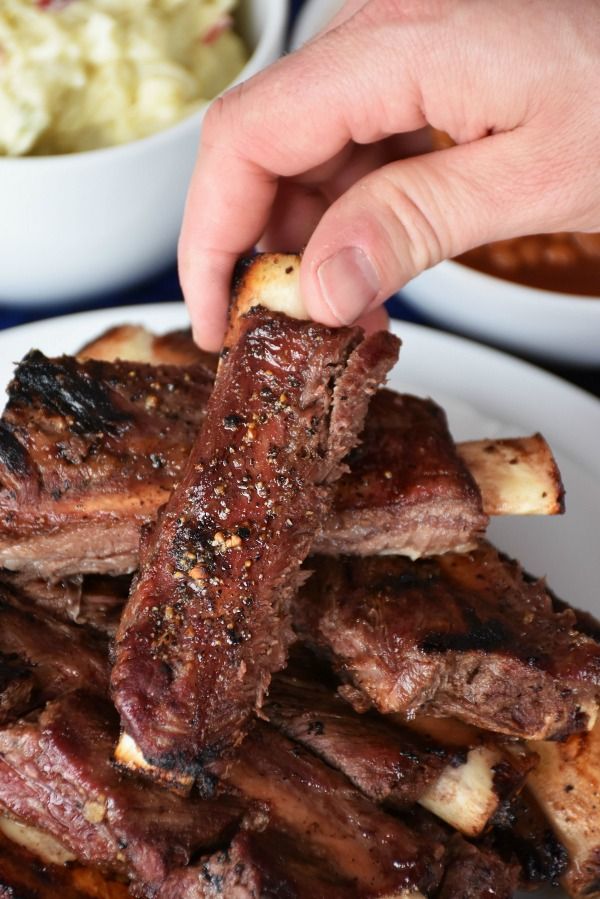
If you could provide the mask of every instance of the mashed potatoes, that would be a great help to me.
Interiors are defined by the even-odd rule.
[[[246,61],[242,40],[232,31],[230,15],[238,0],[0,0],[0,155],[55,154],[88,150],[131,141],[171,125],[204,101],[215,96],[234,79]]]

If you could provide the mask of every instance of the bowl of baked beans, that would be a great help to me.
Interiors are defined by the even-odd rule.
[[[515,351],[526,356],[584,366],[600,366],[600,234],[560,233],[527,236],[486,245],[470,251],[454,260],[444,262],[427,271],[405,286],[403,296],[429,319],[457,331]]]

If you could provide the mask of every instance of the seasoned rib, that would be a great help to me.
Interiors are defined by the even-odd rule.
[[[533,747],[540,757],[539,765],[530,775],[528,781],[529,787],[557,837],[567,850],[568,865],[560,880],[570,897],[592,897],[600,895],[600,727],[598,723],[591,732],[572,736],[560,743],[534,742]]]
[[[402,727],[394,725],[375,713],[359,714],[333,691],[306,677],[295,675],[286,670],[273,679],[263,711],[269,721],[291,739],[301,743],[333,767],[343,772],[354,785],[375,802],[384,802],[400,809],[408,807],[418,801],[430,785],[438,780],[447,766],[459,767],[466,762],[466,751],[448,748],[424,739]]]
[[[140,531],[144,524],[155,521],[158,509],[169,497],[200,426],[214,374],[201,364],[183,368],[147,366],[137,363],[83,362],[66,357],[52,361],[35,352],[20,363],[11,386],[9,402],[0,424],[0,563],[33,578],[39,576],[55,580],[90,572],[119,574],[137,568]],[[412,556],[470,545],[486,523],[476,485],[453,445],[442,411],[430,401],[381,391],[374,399],[363,436],[364,445],[352,454],[355,470],[344,476],[338,488],[333,515],[325,524],[325,534],[315,536],[320,551],[367,553],[374,545]],[[562,487],[558,479],[552,492],[545,473],[554,463],[547,444],[534,440],[534,464],[524,452],[533,437],[503,442],[503,452],[489,453],[490,441],[468,456],[484,486],[483,503],[487,514],[523,512],[522,494],[505,473],[515,474],[505,453],[521,452],[519,471],[529,471],[541,505],[528,504],[527,512],[558,511]],[[87,393],[88,414],[80,415],[81,396],[92,381],[99,382],[105,416],[123,431],[116,436],[95,413],[92,388]]]
[[[240,337],[222,361],[203,425],[181,480],[144,551],[140,575],[123,614],[116,641],[116,660],[112,675],[112,691],[126,734],[134,740],[147,760],[159,766],[192,772],[241,741],[254,709],[260,706],[272,672],[284,666],[291,636],[288,607],[300,581],[299,568],[331,503],[332,485],[341,472],[341,462],[360,432],[369,398],[394,362],[399,341],[384,331],[364,340],[359,329],[328,329],[314,323],[295,321],[259,308],[240,319]]]
[[[482,500],[477,485],[458,455],[448,429],[444,412],[432,401],[381,389],[372,401],[360,444],[351,452],[348,461],[350,470],[339,482],[331,515],[323,532],[315,542],[314,551],[328,554],[346,553],[364,555],[386,551],[392,551],[415,557],[472,548],[485,530],[488,520],[482,509]]]
[[[77,691],[50,703],[36,720],[24,720],[0,731],[0,804],[20,820],[53,836],[82,862],[124,874],[140,882],[150,891],[159,885],[171,869],[187,864],[192,852],[213,847],[234,828],[240,817],[240,804],[226,799],[190,802],[175,794],[119,773],[112,763],[112,751],[118,736],[118,720],[111,706],[97,697]]]
[[[286,899],[367,899],[381,894],[358,889],[352,881],[342,877],[329,867],[326,861],[311,854],[302,843],[280,831],[270,827],[264,830],[246,830],[237,834],[228,848],[204,859],[200,865],[182,869],[169,876],[159,892],[157,899],[256,899],[275,899],[280,896]],[[402,899],[404,893],[394,893],[394,899]],[[409,899],[419,899],[418,895],[411,891]]]
[[[26,606],[12,590],[0,587],[0,715],[0,723],[14,719],[30,708],[84,685],[90,692],[107,693],[109,678],[109,667],[106,642],[93,632],[52,619],[39,610],[34,611]]]
[[[515,894],[518,884],[518,867],[501,859],[497,854],[490,849],[482,846],[476,846],[460,838],[454,838],[450,840],[447,852],[446,870],[437,899],[511,899]]]
[[[0,898],[5,899],[55,899],[59,896],[63,899],[128,899],[130,893],[124,884],[106,879],[97,871],[76,866],[67,867],[61,864],[50,864],[0,834]]]
[[[195,440],[213,379],[199,365],[186,370],[145,366],[138,363],[79,362],[68,358],[49,360],[37,353],[28,355],[18,368],[9,391],[9,403],[0,424],[0,564],[26,573],[55,579],[83,572],[118,573],[136,568],[141,526],[156,519],[157,510],[169,496]],[[363,435],[363,446],[351,457],[355,470],[342,478],[325,535],[315,537],[321,551],[367,552],[376,545],[414,554],[443,550],[471,543],[487,522],[476,486],[456,452],[441,409],[428,401],[384,391],[377,395]],[[81,415],[78,397],[92,381],[97,383],[105,415],[119,432],[115,435],[104,421],[95,419],[94,395],[90,388],[88,415]]]
[[[364,560],[314,558],[308,564],[317,572],[294,607],[295,625],[302,638],[328,651],[340,672],[381,712],[398,712],[411,718],[418,710],[441,717],[454,716],[480,727],[521,738],[540,739],[556,738],[591,728],[597,711],[597,694],[600,681],[600,646],[574,629],[575,620],[571,611],[556,615],[544,583],[524,577],[518,564],[500,556],[492,546],[485,544],[469,555],[452,554],[415,562],[399,557],[372,557]]]
[[[300,666],[274,677],[264,711],[269,720],[290,738],[296,740],[342,772],[366,795],[373,800],[402,810],[417,802],[453,827],[472,837],[480,835],[506,801],[519,791],[535,762],[535,756],[512,756],[489,735],[477,734],[449,743],[431,737],[423,724],[422,735],[375,713],[357,713],[332,690],[308,678],[304,659],[304,672]]]
[[[19,365],[9,388],[9,401],[0,424],[0,565],[38,577],[56,580],[74,573],[123,573],[137,568],[140,527],[155,519],[158,507],[167,500],[181,473],[201,421],[213,380],[202,366],[181,367],[155,366],[132,363],[79,362],[67,356],[51,361],[35,350]]]
[[[380,810],[352,786],[344,776],[323,763],[318,758],[266,725],[258,725],[249,735],[238,758],[232,763],[218,763],[214,767],[228,785],[238,790],[245,799],[259,802],[266,806],[273,826],[286,833],[309,851],[326,862],[328,869],[354,885],[360,896],[394,896],[404,891],[419,890],[427,894],[440,882],[443,848],[435,840],[418,836],[398,819]]]

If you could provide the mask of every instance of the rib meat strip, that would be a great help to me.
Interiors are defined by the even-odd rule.
[[[81,573],[123,573],[137,568],[140,527],[155,519],[158,507],[167,501],[184,465],[201,422],[214,378],[204,366],[154,366],[129,362],[78,361],[70,356],[51,360],[34,350],[20,364],[8,389],[9,401],[0,422],[0,563],[3,567],[50,579]]]
[[[360,442],[351,452],[347,460],[351,470],[341,478],[336,491],[332,512],[322,533],[315,542],[314,551],[326,554],[342,553],[364,555],[386,551],[400,552],[413,557],[443,553],[450,550],[459,552],[474,546],[487,527],[488,517],[483,513],[481,494],[472,476],[460,458],[448,429],[445,412],[432,401],[381,389],[372,400]]]
[[[203,364],[181,366],[83,360],[68,357],[49,359],[33,351],[17,367],[0,425],[0,562],[5,568],[54,580],[83,573],[118,574],[134,570],[138,564],[140,532],[145,524],[153,522],[178,481],[200,428],[215,375]],[[383,391],[375,396],[361,440],[364,445],[352,454],[353,471],[344,475],[338,485],[332,511],[315,539],[318,551],[364,553],[384,548],[416,555],[470,545],[487,524],[477,486],[456,451],[442,410],[430,401]]]
[[[18,366],[9,389],[9,401],[0,423],[0,564],[29,576],[57,579],[83,573],[120,574],[137,568],[140,532],[144,524],[155,521],[159,507],[166,502],[181,474],[203,418],[215,374],[203,363],[184,366],[84,361],[68,357],[48,359],[35,351]],[[431,401],[382,389],[373,398],[359,445],[350,454],[351,469],[337,483],[333,509],[315,539],[316,552],[364,554],[386,550],[417,557],[471,546],[488,524],[479,488],[460,454],[468,449],[468,459],[485,485],[484,503],[492,496],[503,513],[531,510],[560,511],[560,503],[549,501],[563,494],[559,475],[546,442],[540,436],[522,442],[521,455],[495,442],[454,445],[442,410]],[[519,472],[526,475],[527,503],[523,506],[524,478],[514,480]],[[540,506],[539,493],[548,494],[548,506]]]
[[[573,612],[555,613],[545,583],[524,576],[518,564],[503,557],[487,543],[466,555],[452,554],[414,562],[400,557],[313,559],[308,564],[317,571],[294,607],[297,629],[303,638],[328,651],[336,667],[361,696],[382,712],[397,712],[411,718],[418,710],[442,717],[454,716],[479,727],[516,737],[546,740],[590,729],[597,712],[597,696],[600,683],[600,645],[577,631]]]
[[[388,807],[403,810],[418,803],[446,822],[470,836],[479,836],[506,802],[523,787],[527,774],[535,763],[535,758],[514,756],[503,750],[491,735],[482,735],[480,743],[465,741],[454,746],[415,732],[374,712],[358,713],[329,687],[309,677],[305,665],[292,667],[274,678],[264,710],[269,720],[290,738],[302,744],[341,772],[369,798]]]
[[[263,711],[270,722],[290,738],[302,744],[331,765],[344,773],[353,784],[375,802],[385,802],[399,808],[409,807],[419,800],[429,785],[437,780],[447,766],[458,767],[466,762],[467,751],[445,747],[386,720],[376,713],[359,714],[331,688],[308,676],[305,666],[291,666],[273,679]]]
[[[0,724],[13,719],[30,709],[71,690],[84,687],[91,692],[105,694],[108,688],[109,668],[106,643],[99,635],[84,628],[58,621],[46,615],[40,610],[29,609],[11,589],[0,587]]]
[[[232,762],[220,762],[213,767],[228,787],[236,789],[246,800],[262,803],[267,810],[272,826],[289,835],[314,855],[324,860],[328,868],[355,888],[349,895],[372,896],[394,896],[419,890],[426,894],[435,888],[441,877],[443,848],[437,841],[417,834],[399,819],[384,812],[363,795],[339,772],[331,768],[315,756],[267,725],[259,724],[251,731],[237,759]]]
[[[242,741],[249,718],[260,705],[272,672],[283,668],[292,636],[288,608],[302,577],[298,570],[331,505],[333,484],[342,472],[342,461],[360,434],[369,399],[397,357],[399,341],[385,331],[364,339],[360,329],[330,329],[256,308],[239,319],[239,338],[222,361],[203,425],[185,471],[143,553],[140,574],[124,612],[116,640],[116,659],[112,676],[112,693],[126,732],[150,764],[192,773]]]
[[[111,706],[97,697],[81,692],[75,692],[48,704],[36,720],[23,720],[0,731],[0,804],[19,820],[53,836],[82,862],[129,876],[150,894],[162,881],[170,870],[187,864],[193,852],[213,848],[233,832],[242,814],[240,804],[225,797],[204,802],[190,800],[120,772],[113,766],[112,753],[118,734],[118,720]]]

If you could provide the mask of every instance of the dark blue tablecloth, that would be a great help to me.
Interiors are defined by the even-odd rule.
[[[0,330],[20,324],[70,312],[137,304],[175,300],[182,297],[174,261],[173,266],[161,275],[137,286],[108,296],[104,296],[75,305],[71,303],[67,306],[55,305],[49,313],[48,306],[26,308],[0,304]],[[600,369],[582,371],[577,369],[569,369],[556,366],[547,366],[550,370],[600,396]],[[404,303],[400,295],[388,302],[388,308],[392,317],[420,323],[429,324],[424,318],[417,315]],[[290,24],[302,5],[305,0],[292,0],[292,15]]]

